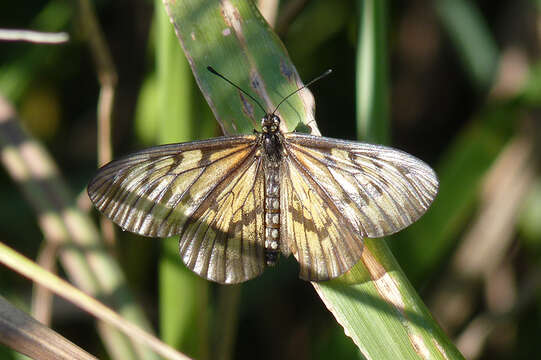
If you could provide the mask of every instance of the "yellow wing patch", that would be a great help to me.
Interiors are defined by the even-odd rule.
[[[283,169],[284,173],[281,191],[283,208],[282,223],[284,237],[288,242],[289,248],[296,258],[300,265],[300,277],[305,280],[318,281],[331,279],[342,274],[351,268],[360,258],[362,251],[362,238],[342,216],[334,204],[330,202],[326,195],[320,192],[315,184],[311,175],[307,175],[303,169],[289,161],[284,164]]]
[[[351,268],[361,257],[364,237],[380,237],[394,233],[413,223],[427,210],[437,193],[438,182],[434,172],[429,166],[412,156],[398,150],[382,146],[337,140],[295,133],[284,134],[284,156],[282,192],[283,229],[291,250],[300,264],[300,277],[309,280],[326,280],[340,275]]]
[[[262,207],[264,202],[263,195],[264,194],[261,157],[254,161],[247,161],[217,185],[217,190],[212,193],[207,200],[212,206],[200,207],[190,218],[181,234],[180,245],[180,253],[184,262],[188,267],[201,276],[222,283],[237,283],[245,281],[258,275],[264,270],[263,224],[264,212]]]

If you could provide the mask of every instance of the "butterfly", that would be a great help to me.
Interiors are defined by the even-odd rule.
[[[438,190],[438,182],[435,172],[424,162],[407,153],[385,146],[327,138],[294,132],[281,132],[281,120],[275,110],[262,117],[261,130],[248,135],[218,137],[213,139],[152,147],[110,162],[99,170],[88,186],[88,195],[97,209],[125,230],[148,237],[168,237],[179,234],[179,253],[185,265],[203,278],[225,284],[240,283],[260,275],[266,267],[276,264],[279,255],[294,255],[300,265],[300,278],[312,281],[322,281],[341,276],[360,260],[363,249],[363,238],[377,238],[392,234],[410,225],[422,216],[433,202]]]

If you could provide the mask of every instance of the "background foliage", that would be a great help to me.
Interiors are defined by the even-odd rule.
[[[540,299],[541,182],[538,171],[539,157],[540,52],[539,5],[536,1],[494,1],[439,0],[388,3],[386,25],[388,80],[391,136],[388,142],[429,162],[441,178],[440,194],[429,213],[416,225],[388,241],[402,267],[444,329],[468,358],[495,359],[528,358],[541,351],[536,337],[541,332]],[[177,258],[161,257],[169,245],[119,232],[112,252],[120,262],[133,292],[165,339],[178,343],[183,352],[203,359],[223,339],[218,331],[205,338],[209,327],[236,334],[232,358],[266,357],[271,358],[359,358],[358,350],[328,312],[309,284],[297,279],[296,263],[291,258],[231,295],[222,297],[223,287],[205,285],[174,267],[168,271],[168,263],[177,263]],[[72,40],[63,46],[0,42],[0,93],[14,104],[27,131],[42,142],[52,154],[74,195],[81,193],[96,169],[96,108],[101,88],[93,59],[96,53],[87,36],[83,8],[61,0],[36,1],[24,8],[8,2],[0,4],[0,27],[69,32]],[[114,154],[122,154],[158,142],[182,141],[220,135],[220,131],[193,80],[170,28],[162,30],[153,1],[96,1],[96,14],[118,75],[113,121]],[[335,73],[313,87],[318,126],[324,136],[354,139],[357,127],[356,64],[360,3],[353,1],[280,1],[275,26],[302,78],[307,81],[331,66]],[[0,208],[0,241],[35,259],[44,239],[30,204],[4,172],[0,178],[0,191],[4,206]],[[51,327],[100,358],[110,355],[96,334],[93,320],[63,301],[55,299]],[[0,293],[15,303],[28,309],[31,287],[16,274],[1,267]],[[222,328],[217,320],[226,306],[217,300],[239,297],[238,331]],[[174,106],[161,103],[159,83],[168,82],[179,103]],[[161,131],[163,121],[172,121],[185,138],[170,138]],[[176,73],[160,74],[160,62],[172,58],[179,63]],[[163,287],[175,282],[182,296],[166,297]],[[156,116],[163,107],[172,108],[169,120]],[[157,283],[158,273],[171,271],[170,279]],[[165,307],[174,309],[168,317],[158,315]],[[12,356],[8,350],[0,347],[1,356]],[[206,301],[211,305],[203,310],[197,307]],[[169,40],[157,34],[169,31]],[[167,51],[178,51],[176,58]]]

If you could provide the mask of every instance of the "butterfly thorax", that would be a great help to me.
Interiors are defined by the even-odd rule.
[[[272,266],[276,264],[280,251],[280,223],[280,165],[282,157],[282,143],[279,130],[280,120],[277,115],[269,114],[264,117],[262,121],[261,144],[264,154],[263,160],[265,177],[265,244],[264,250],[266,265]]]
[[[278,116],[271,114],[267,114],[262,120],[262,131],[261,135],[262,139],[262,145],[264,150],[265,156],[268,161],[277,163],[280,162],[282,153],[282,146],[280,136],[280,129],[279,131],[280,120]]]

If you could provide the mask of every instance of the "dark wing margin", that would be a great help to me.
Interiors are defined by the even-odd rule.
[[[261,241],[263,214],[257,203],[263,196],[262,180],[253,180],[258,173],[260,158],[255,156],[258,148],[256,135],[235,137],[224,137],[203,141],[159,146],[144,150],[112,162],[101,168],[88,187],[88,193],[91,200],[102,213],[124,229],[141,235],[155,237],[166,237],[181,234],[180,249],[183,260],[190,269],[207,279],[223,283],[240,282],[256,276],[263,271],[264,265]],[[247,212],[251,213],[250,223],[242,215]],[[239,214],[244,221],[238,223]],[[193,224],[199,224],[195,232]]]
[[[338,247],[327,252],[327,260],[314,249],[315,240],[306,243],[312,246],[308,249],[293,237],[289,237],[293,253],[297,250],[296,256],[301,265],[301,277],[303,277],[302,266],[310,261],[327,265],[348,259],[348,265],[353,261],[342,254],[355,249],[354,242],[361,244],[364,237],[377,238],[395,233],[413,223],[425,213],[436,196],[438,188],[438,180],[433,170],[426,164],[413,156],[399,150],[383,146],[332,139],[295,133],[284,134],[285,157],[290,184],[285,189],[293,192],[290,200],[302,202],[303,209],[314,208],[309,217],[298,213],[299,205],[290,202],[291,211],[306,222],[313,221],[315,211],[323,211],[324,216],[321,221],[326,221],[325,229],[337,228],[341,237],[335,241]],[[321,271],[315,271],[310,280],[321,280]],[[361,254],[354,250],[351,256],[357,258],[353,264],[359,260]],[[297,223],[291,214],[287,222]],[[292,224],[285,224],[288,230],[292,228]],[[336,272],[328,272],[331,279]],[[324,240],[324,236],[319,235],[320,241]],[[302,195],[303,191],[311,196]]]

